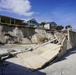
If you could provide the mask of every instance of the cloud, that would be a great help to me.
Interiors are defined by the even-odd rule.
[[[31,5],[29,0],[0,0],[0,10],[5,11],[11,12],[19,15],[28,16],[30,16],[35,13],[30,11],[31,9]]]

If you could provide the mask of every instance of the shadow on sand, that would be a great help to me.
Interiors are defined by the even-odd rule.
[[[4,60],[0,62],[0,75],[45,75],[47,74],[39,71],[34,71],[34,72],[30,70],[25,67],[18,64],[12,63],[13,62],[4,61],[7,59],[4,59]],[[10,59],[10,58],[9,57],[9,59]]]

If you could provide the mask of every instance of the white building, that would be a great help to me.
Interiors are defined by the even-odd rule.
[[[47,22],[44,26],[44,28],[49,29],[50,29],[54,30],[57,25],[55,22]]]

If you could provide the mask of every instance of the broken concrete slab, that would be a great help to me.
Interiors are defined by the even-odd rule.
[[[17,55],[19,59],[23,62],[24,66],[32,70],[36,70],[43,67],[43,66],[49,62],[54,58],[56,57],[54,56],[57,56],[59,52],[61,45],[51,44],[51,43],[44,46],[37,48],[36,50],[23,53],[21,53]],[[51,47],[50,48],[50,46],[51,46]]]
[[[46,61],[47,63],[47,60],[39,55],[36,54],[32,52],[25,52],[27,53],[23,53],[16,55],[19,57],[17,58],[21,58],[20,59],[23,63],[24,66],[32,70],[34,69],[34,70],[42,67],[42,66]]]
[[[58,41],[59,43],[63,43],[62,42],[65,36],[63,33],[55,33],[54,36]]]

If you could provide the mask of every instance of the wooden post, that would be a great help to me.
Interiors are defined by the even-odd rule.
[[[71,29],[67,28],[68,36],[68,41],[70,41],[70,30]]]

